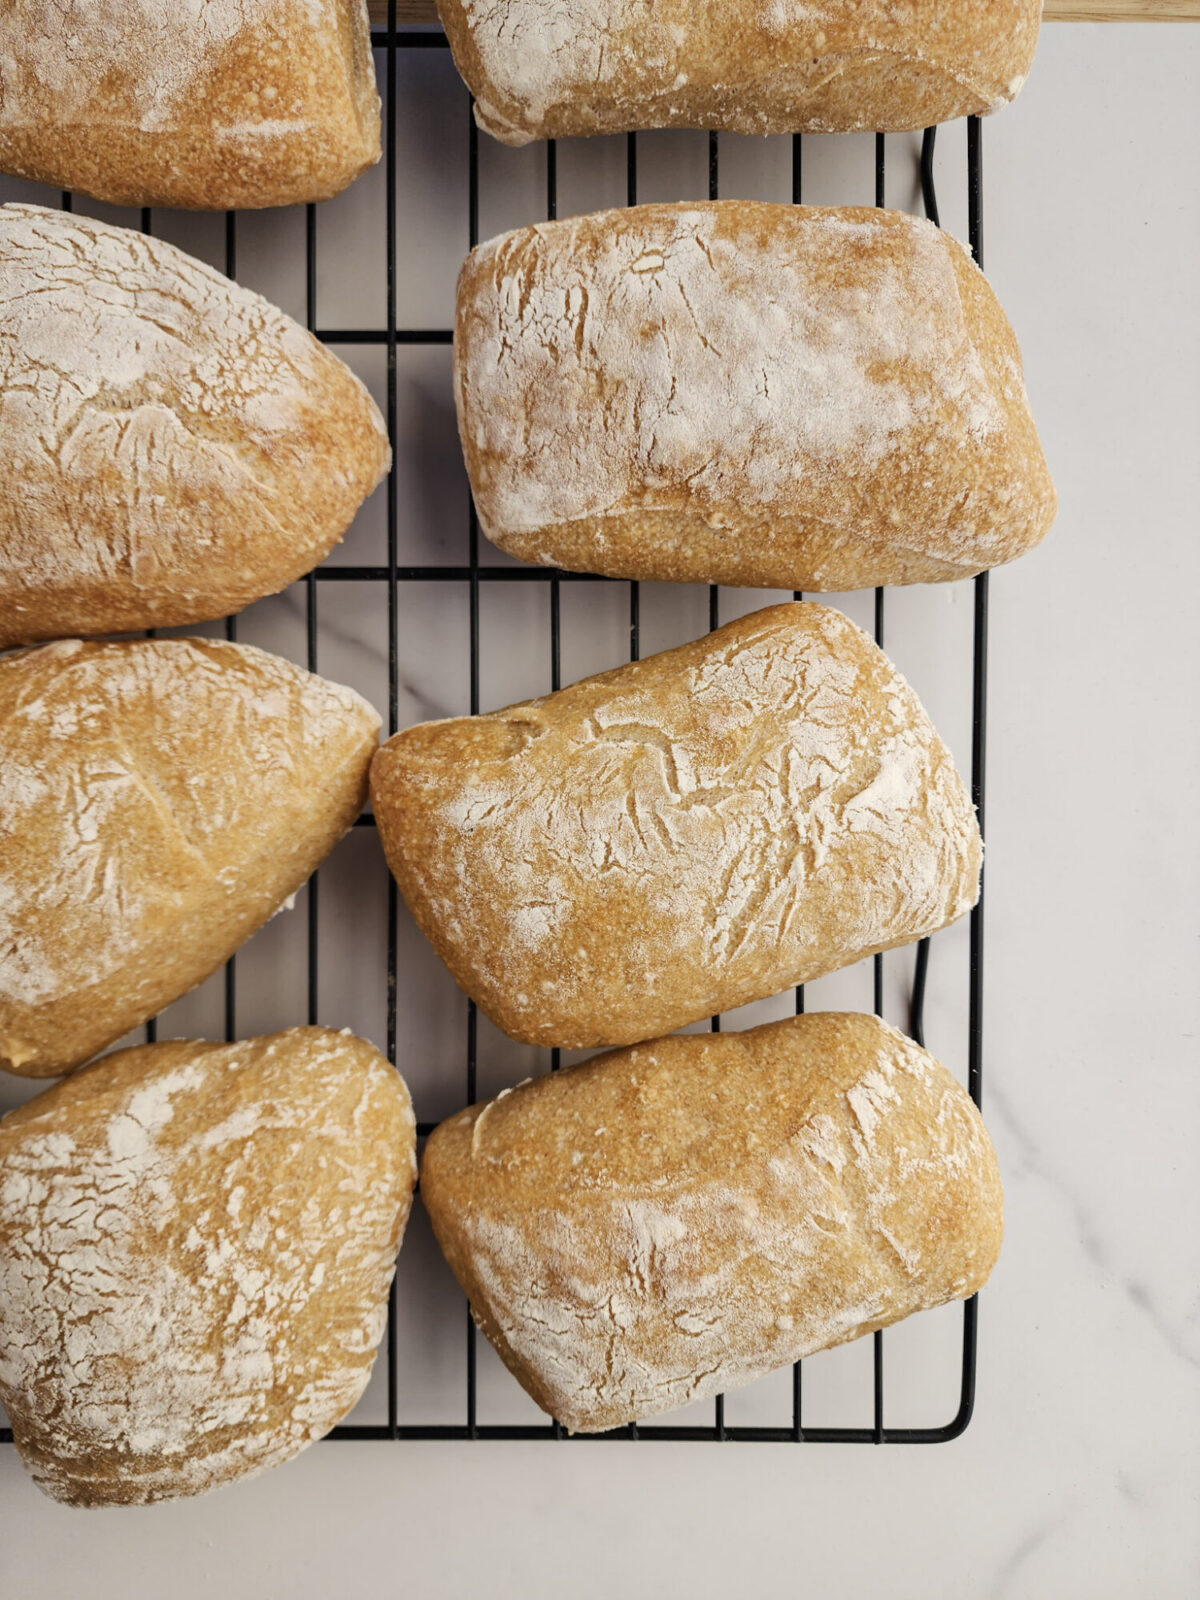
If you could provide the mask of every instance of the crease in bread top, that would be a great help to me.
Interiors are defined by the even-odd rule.
[[[691,0],[649,0],[635,7],[608,0],[438,0],[438,8],[458,69],[474,95],[479,126],[505,144],[522,145],[536,139],[670,127],[713,129],[760,135],[798,132],[911,131],[966,115],[992,113],[1015,97],[1030,71],[1039,31],[1043,0],[764,0],[727,0],[721,5],[696,6]]]
[[[388,468],[391,453],[381,415],[362,382],[315,338],[271,304],[162,240],[72,214],[14,203],[0,208],[0,647],[39,639],[183,624],[230,614],[309,571],[330,552]]]
[[[387,1298],[416,1180],[415,1125],[407,1088],[377,1049],[346,1033],[311,1027],[229,1044],[177,1040],[115,1052],[0,1119],[0,1390],[22,1458],[45,1493],[73,1505],[138,1504],[199,1493],[286,1461],[328,1430],[353,1406],[366,1386],[386,1320]]]
[[[1002,1194],[995,1154],[976,1107],[943,1065],[873,1016],[817,1013],[741,1032],[676,1036],[621,1050],[535,1080],[446,1119],[427,1141],[419,1182],[438,1242],[469,1299],[478,1324],[534,1400],[570,1429],[590,1432],[620,1426],[753,1381],[771,1370],[980,1289],[998,1256],[1002,1232]]]
[[[370,777],[373,807],[388,862],[416,920],[460,985],[500,1028],[523,1042],[572,1048],[631,1043],[766,996],[941,928],[969,910],[977,898],[982,843],[967,790],[914,693],[877,646],[841,613],[812,602],[777,606],[749,615],[697,641],[496,713],[418,725],[396,735],[375,756]]]
[[[962,245],[927,221],[894,211],[721,201],[638,206],[522,228],[477,246],[459,272],[453,374],[459,427],[480,526],[495,544],[526,561],[625,578],[836,592],[879,585],[955,580],[1013,559],[1037,544],[1052,523],[1057,502],[1032,416],[1016,339],[988,284]]]
[[[0,658],[0,1067],[29,1076],[55,1076],[82,1063],[206,978],[292,896],[352,824],[364,800],[369,762],[377,746],[379,717],[357,694],[254,647],[200,639],[100,642],[62,641]]]
[[[365,0],[163,0],[8,0],[0,10],[0,171],[73,190],[116,205],[211,209],[288,205],[324,200],[340,192],[380,157],[380,115]]]

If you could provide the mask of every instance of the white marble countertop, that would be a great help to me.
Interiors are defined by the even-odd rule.
[[[1200,190],[1200,27],[1048,26],[1032,80],[1015,105],[985,125],[986,268],[1015,325],[1062,512],[1045,545],[992,580],[985,1109],[1006,1177],[1008,1238],[982,1302],[976,1416],[962,1440],[938,1447],[324,1443],[285,1468],[202,1501],[90,1516],[41,1499],[9,1447],[0,1448],[0,1593],[17,1597],[386,1594],[735,1594],[1111,1600],[1183,1600],[1200,1592],[1200,1325],[1197,1168],[1200,854],[1194,817],[1200,779],[1194,605],[1200,582]],[[446,325],[465,232],[462,111],[447,58],[421,51],[405,89],[403,207],[401,318],[410,325]],[[400,360],[402,561],[465,560],[465,517],[444,350],[408,350]],[[361,830],[335,857],[322,893],[322,1020],[383,1038],[381,878],[373,837]],[[969,756],[969,589],[958,586],[889,596],[888,643],[964,764]],[[417,935],[401,923],[401,1064],[427,1119],[462,1103],[462,1008]],[[409,1415],[457,1404],[462,1317],[418,1222],[401,1261]],[[402,591],[402,722],[465,708],[462,595],[445,585]],[[321,212],[320,324],[336,328],[379,320],[362,260],[380,251],[379,171]],[[542,587],[504,583],[484,589],[484,708],[549,686]],[[958,1325],[953,1311],[887,1337],[888,1421],[941,1422],[953,1411]],[[247,1034],[299,1020],[303,916],[275,921],[239,962],[239,1027]],[[355,583],[322,588],[320,668],[387,704],[379,609]],[[303,315],[303,222],[289,212],[239,223],[239,274]],[[624,586],[564,586],[564,677],[624,659]],[[482,234],[543,215],[543,157],[482,143]],[[871,140],[805,141],[806,200],[871,202]],[[929,1044],[955,1068],[963,1067],[964,943],[955,933],[934,949]],[[810,1420],[869,1421],[869,1350],[816,1358]],[[644,141],[642,198],[701,196],[707,178],[701,136],[663,135]],[[559,151],[562,213],[624,199],[622,152],[569,145]],[[785,143],[722,139],[722,194],[787,198]],[[705,596],[661,589],[644,595],[644,651],[704,630]],[[303,650],[301,601],[293,595],[254,608],[241,636],[294,655]],[[938,156],[943,222],[964,234],[962,130],[949,129]],[[889,203],[916,208],[915,140],[889,139]],[[376,496],[334,560],[382,560],[383,504]],[[537,1068],[524,1051],[484,1036],[481,1089]],[[163,232],[220,262],[220,219],[162,216]],[[218,988],[208,986],[173,1009],[168,1032],[219,1028]],[[516,1388],[481,1363],[481,1403],[494,1419],[528,1416]],[[813,1004],[870,1007],[865,973],[820,985]],[[343,350],[382,395],[383,359],[366,347]],[[741,1417],[773,1419],[780,1390],[745,1397]],[[889,958],[888,995],[898,1021],[908,967]],[[723,591],[722,618],[768,598]],[[32,186],[0,181],[0,199],[36,196]],[[868,621],[867,597],[844,597],[847,610]],[[33,1086],[3,1084],[0,1106]]]

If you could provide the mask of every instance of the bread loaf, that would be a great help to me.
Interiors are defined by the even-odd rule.
[[[354,820],[361,807],[380,718],[360,697],[257,649],[214,641],[187,639],[89,644],[69,640],[0,659],[0,1067],[32,1077],[53,1076],[78,1065],[208,977],[300,887]]]
[[[388,1292],[416,1178],[414,1120],[404,1081],[370,1044],[324,1028],[299,1028],[232,1045],[178,1041],[119,1051],[48,1090],[0,1120],[0,1393],[24,1462],[47,1494],[76,1506],[127,1505],[195,1494],[284,1462],[330,1429],[356,1402],[366,1385],[386,1320]]]
[[[706,638],[489,715],[421,724],[395,735],[376,755],[370,772],[374,810],[389,863],[414,917],[462,987],[500,1028],[518,1040],[549,1046],[592,1047],[651,1038],[930,933],[962,915],[977,899],[981,845],[968,793],[913,692],[870,639],[839,612],[806,602],[772,607],[731,623]]]
[[[1042,9],[1041,0],[820,0],[729,0],[723,5],[696,6],[688,0],[652,0],[634,7],[619,0],[568,0],[552,7],[539,0],[503,0],[492,6],[476,0],[436,0],[458,69],[475,97],[478,125],[506,144],[521,145],[535,139],[664,127],[709,128],[750,134],[909,130],[1002,106],[1017,94],[1032,64]]]
[[[623,1050],[528,1083],[446,1120],[429,1138],[421,1168],[421,1193],[445,1256],[470,1300],[476,1321],[537,1404],[573,1431],[598,1432],[750,1382],[771,1370],[978,1290],[998,1257],[1002,1230],[1002,1194],[995,1156],[977,1109],[943,1066],[893,1029],[868,1015],[815,1014],[733,1034],[678,1036]]]
[[[341,191],[380,157],[380,114],[364,0],[203,0],[182,6],[163,0],[8,0],[0,10],[0,171],[85,193],[115,204],[211,209],[275,206],[323,200]]]
[[[985,279],[959,243],[927,222],[897,212],[723,202],[636,207],[520,229],[476,248],[459,274],[454,381],[461,437],[481,527],[498,546],[525,560],[619,577],[836,592],[867,586],[957,579],[1014,558],[1038,542],[1054,519],[1055,497],[1030,413],[1016,340]]]
[[[312,336],[267,302],[164,242],[84,217],[22,205],[0,207],[0,646],[46,638],[190,623],[231,613],[291,582],[325,558],[387,468],[390,453],[382,418],[362,383]]]

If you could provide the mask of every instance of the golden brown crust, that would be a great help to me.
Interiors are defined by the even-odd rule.
[[[476,247],[459,273],[454,383],[461,438],[481,527],[492,541],[523,560],[623,578],[703,582],[820,592],[961,578],[1017,557],[1045,536],[1057,504],[1031,414],[1015,336],[985,279],[956,240],[920,219],[882,209],[798,207],[738,201],[635,207],[524,228]]]
[[[651,0],[637,7],[604,0],[436,0],[457,67],[476,98],[478,125],[504,143],[661,127],[710,128],[751,134],[911,130],[1000,107],[1017,94],[1032,65],[1042,9],[1041,0],[806,0],[737,0],[698,6],[694,0]]]
[[[388,862],[415,919],[459,983],[502,1030],[524,1042],[572,1047],[631,1043],[743,1004],[930,932],[964,914],[977,898],[981,845],[968,793],[913,692],[868,637],[838,612],[808,602],[767,608],[688,645],[577,683],[557,694],[483,716],[423,724],[396,735],[376,754],[370,775],[373,805]]]
[[[388,467],[390,454],[384,422],[362,382],[318,341],[266,301],[160,240],[82,217],[31,206],[0,207],[0,648],[41,639],[179,625],[231,614],[307,572],[327,555]]]
[[[199,1493],[279,1463],[328,1431],[363,1393],[386,1318],[387,1296],[416,1178],[414,1119],[405,1083],[376,1050],[361,1039],[319,1028],[300,1028],[231,1045],[176,1041],[121,1051],[75,1074],[0,1120],[0,1392],[22,1457],[43,1491],[72,1505],[135,1504]]]
[[[0,659],[0,1067],[32,1077],[56,1076],[85,1061],[208,976],[299,888],[352,823],[362,804],[380,719],[357,695],[252,647],[195,639],[89,644],[69,640]]]
[[[429,1137],[421,1167],[421,1193],[440,1244],[483,1330],[534,1401],[574,1431],[602,1431],[753,1380],[770,1370],[979,1289],[997,1259],[1002,1235],[1002,1195],[995,1155],[976,1108],[943,1066],[887,1025],[863,1015],[815,1014],[734,1034],[678,1036],[623,1050],[532,1082],[448,1119]]]
[[[202,7],[181,8],[164,0],[10,0],[0,11],[0,170],[121,205],[161,205],[190,209],[254,208],[320,201],[340,192],[380,157],[380,115],[364,0],[206,0]]]

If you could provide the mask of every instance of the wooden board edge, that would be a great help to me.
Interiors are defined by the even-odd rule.
[[[1165,22],[1200,21],[1200,0],[1047,0],[1044,11],[1044,21],[1112,22]]]

